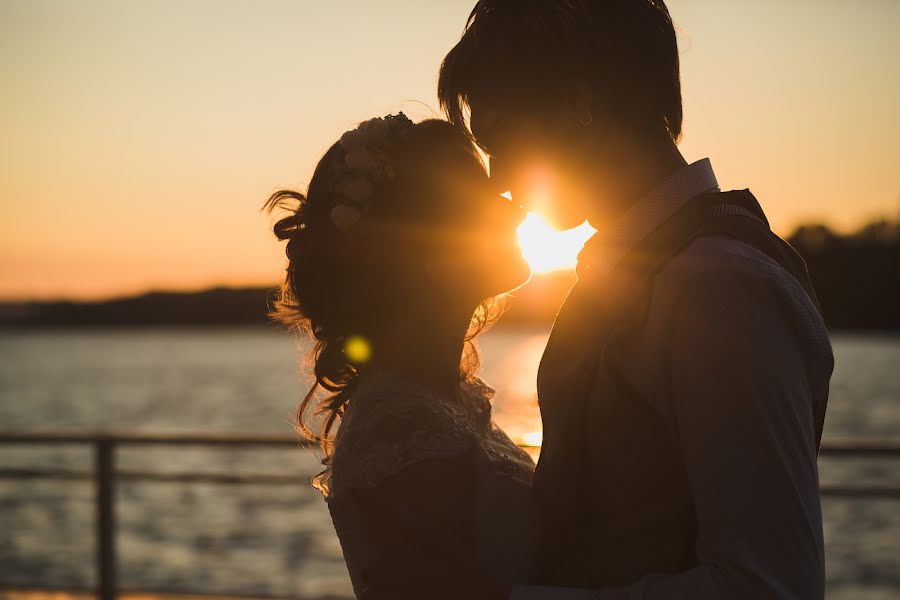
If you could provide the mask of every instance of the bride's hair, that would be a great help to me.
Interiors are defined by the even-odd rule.
[[[348,154],[340,141],[334,144],[319,162],[305,194],[291,190],[276,191],[263,207],[270,212],[280,208],[290,211],[273,226],[279,240],[286,240],[288,263],[286,279],[280,289],[271,317],[292,329],[307,332],[316,340],[311,356],[316,381],[296,410],[295,424],[299,432],[330,454],[333,439],[330,433],[347,406],[358,377],[365,364],[348,349],[348,342],[376,343],[390,333],[386,329],[404,315],[421,298],[411,269],[421,269],[421,251],[438,242],[430,225],[439,224],[440,211],[454,204],[448,195],[460,186],[447,183],[463,174],[482,168],[479,156],[466,135],[446,121],[428,120],[415,124],[410,123],[402,135],[381,154],[389,163],[392,177],[376,179],[370,190],[367,208],[357,214],[360,218],[351,231],[345,231],[340,220],[335,218],[335,207],[343,204],[339,182]],[[495,299],[481,304],[473,317],[460,370],[460,378],[471,377],[478,365],[478,355],[472,339],[495,319],[500,304]],[[313,415],[323,419],[317,432],[310,421]]]

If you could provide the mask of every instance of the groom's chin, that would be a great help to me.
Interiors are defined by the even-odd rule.
[[[574,212],[570,213],[557,213],[547,215],[546,220],[553,228],[559,231],[564,231],[576,228],[583,224],[586,220],[585,215],[580,212]]]
[[[577,227],[583,223],[586,219],[585,211],[579,206],[574,206],[558,201],[551,204],[548,203],[538,207],[529,207],[530,212],[535,212],[552,227],[559,231],[563,231]]]

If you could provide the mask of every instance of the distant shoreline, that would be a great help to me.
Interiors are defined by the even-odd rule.
[[[196,292],[156,292],[101,301],[69,301],[0,303],[0,329],[62,328],[93,327],[101,328],[204,327],[281,327],[267,315],[275,302],[278,285],[263,287],[235,288],[214,288]],[[506,324],[529,324],[550,326],[557,310],[575,279],[572,271],[563,271],[538,277],[521,291],[517,292],[502,320]]]
[[[276,325],[269,327],[253,324],[189,325],[166,326],[148,325],[46,325],[12,326],[0,323],[0,336],[14,334],[28,334],[67,335],[90,334],[107,335],[120,334],[124,335],[194,333],[202,334],[209,333],[269,332],[278,335],[291,336],[297,334]],[[886,341],[900,341],[900,329],[841,329],[829,328],[829,335],[847,338],[874,339],[882,339]],[[532,330],[536,333],[550,333],[553,323],[500,322],[482,335],[489,335],[493,332]]]
[[[834,331],[883,332],[900,331],[900,224],[882,220],[868,225],[853,235],[841,236],[820,225],[800,227],[788,240],[805,259],[829,329]],[[279,326],[268,318],[268,312],[275,302],[278,285],[259,287],[219,287],[193,292],[160,291],[101,301],[64,301],[0,302],[0,329],[63,328],[93,327],[106,328]],[[563,270],[535,276],[532,281],[513,295],[498,327],[532,325],[549,327],[575,280],[574,270]]]

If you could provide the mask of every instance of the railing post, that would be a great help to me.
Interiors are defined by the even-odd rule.
[[[108,437],[96,438],[95,450],[96,504],[97,508],[96,521],[96,556],[98,600],[116,600],[116,576],[115,527],[115,441]]]

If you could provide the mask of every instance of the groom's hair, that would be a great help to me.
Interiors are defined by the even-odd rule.
[[[466,108],[473,97],[488,98],[510,95],[539,109],[543,100],[558,98],[562,90],[572,90],[580,80],[593,86],[594,110],[604,111],[608,117],[638,129],[665,128],[674,141],[680,138],[683,119],[678,52],[674,25],[664,0],[480,0],[471,13],[461,39],[445,58],[440,71],[438,95],[442,107],[451,121],[464,128]]]

